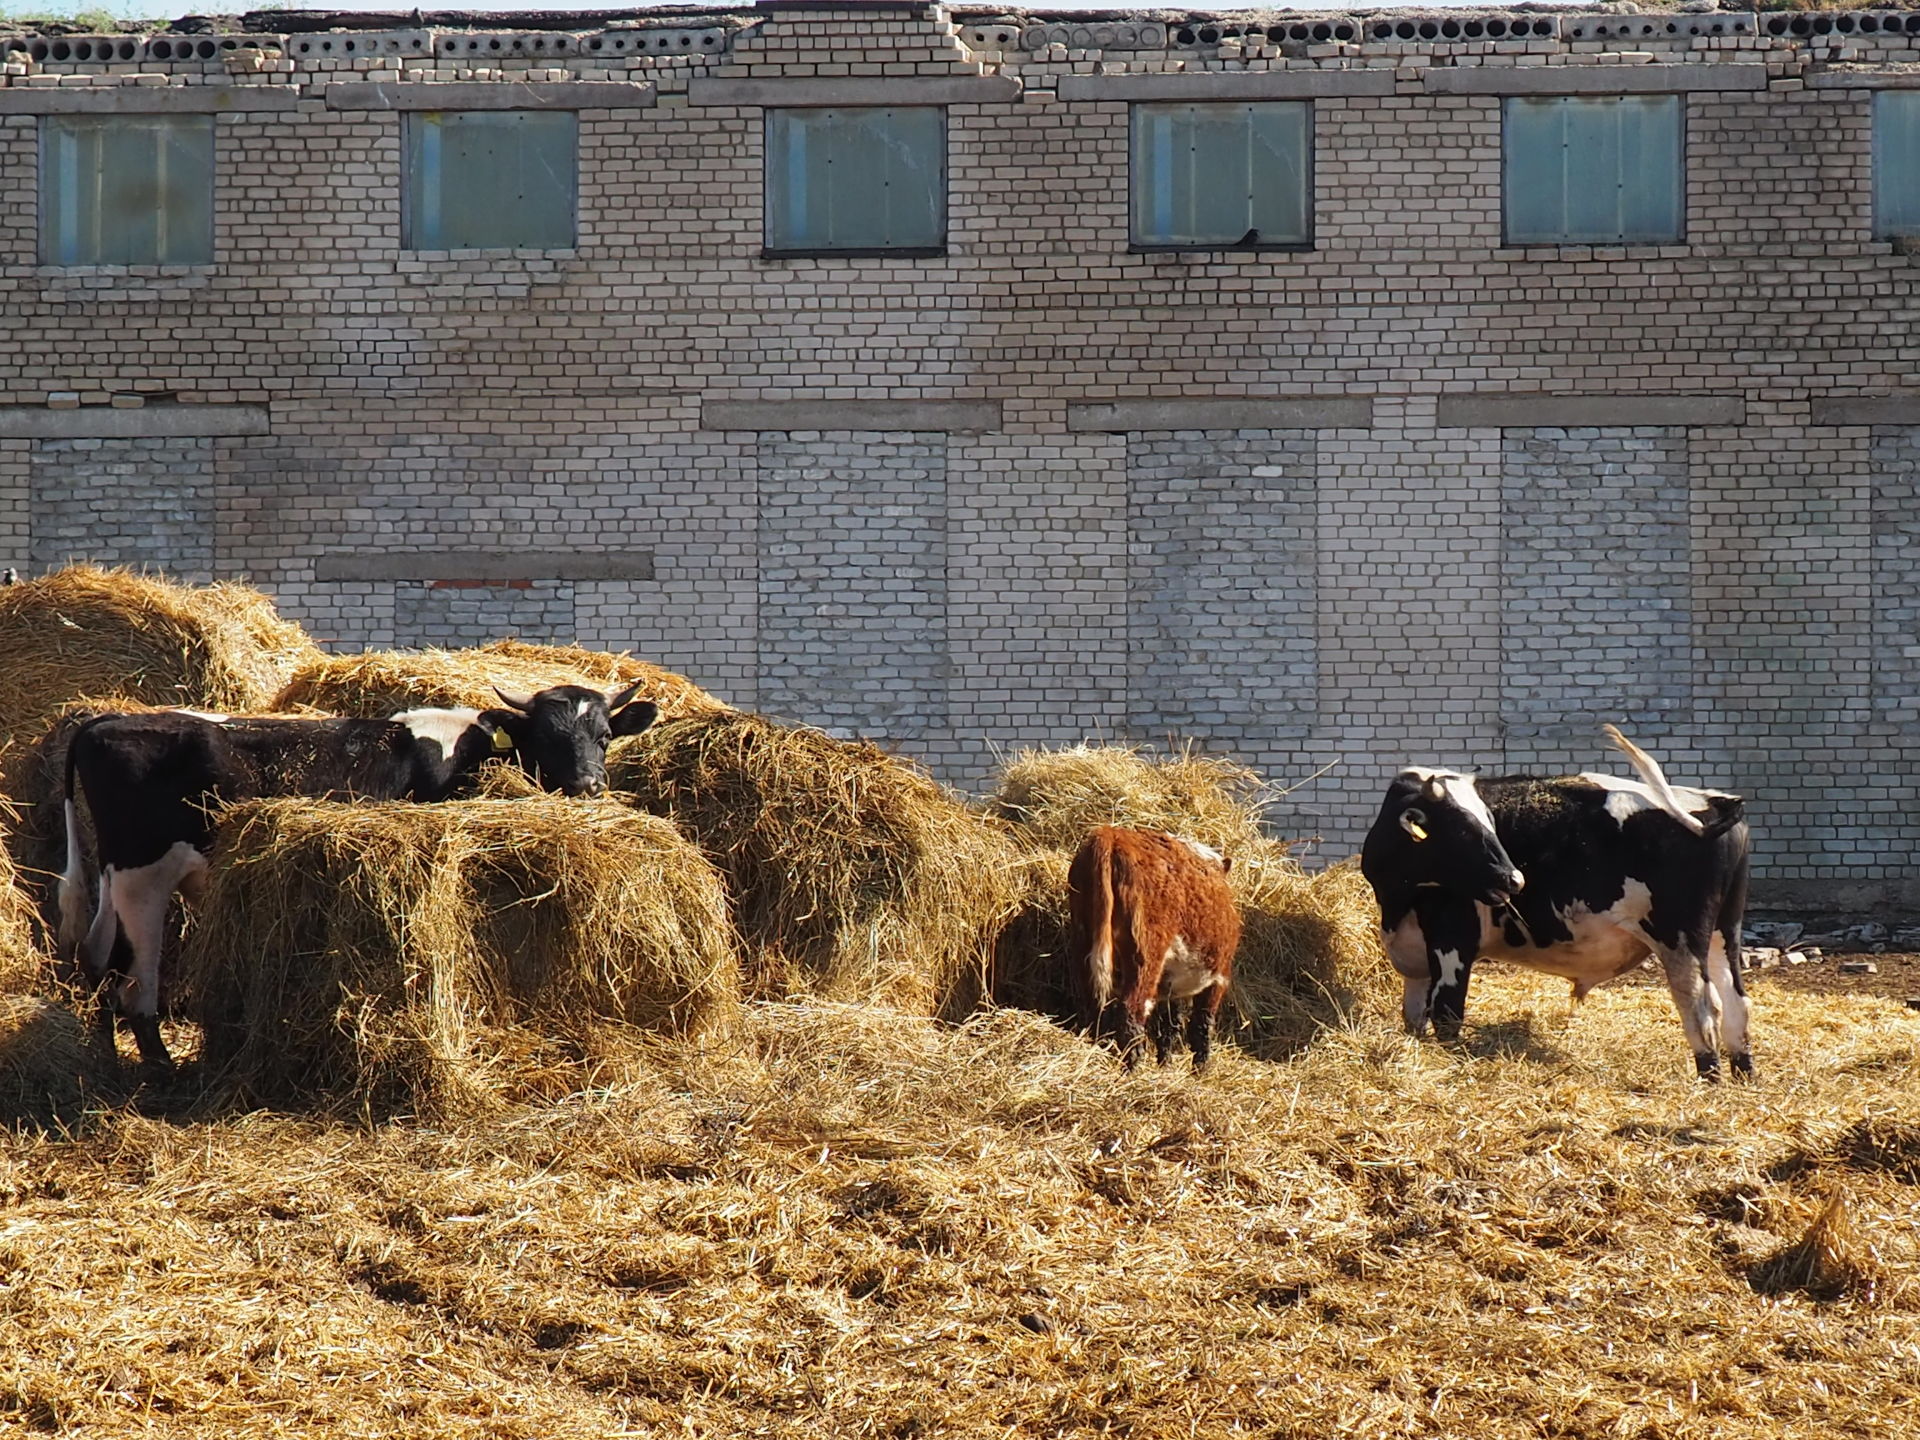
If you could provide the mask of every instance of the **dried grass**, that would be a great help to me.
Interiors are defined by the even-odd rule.
[[[725,1044],[646,1041],[627,1082],[457,1125],[360,1127],[269,1115],[180,1122],[110,1114],[77,1144],[24,1136],[0,1151],[0,1425],[119,1439],[139,1435],[499,1437],[923,1435],[1221,1440],[1234,1435],[1609,1440],[1875,1440],[1912,1433],[1920,1310],[1899,1283],[1920,1268],[1920,1189],[1883,1168],[1846,1175],[1851,1223],[1880,1250],[1877,1298],[1756,1292],[1753,1269],[1805,1232],[1833,1177],[1766,1178],[1780,1158],[1805,1148],[1840,1163],[1839,1138],[1866,1117],[1910,1114],[1920,1022],[1888,1003],[1757,992],[1766,1078],[1756,1087],[1700,1087],[1650,1037],[1673,1024],[1660,987],[1602,990],[1567,1023],[1561,984],[1483,969],[1462,1046],[1415,1043],[1368,1017],[1278,1064],[1225,1048],[1204,1080],[1116,1061],[1034,1017],[1000,1010],[953,1028],[866,1006],[753,1006]],[[1715,1196],[1754,1196],[1731,1215]]]
[[[50,979],[41,927],[28,889],[20,884],[10,849],[0,845],[0,996],[18,996],[44,989]],[[11,804],[0,798],[0,822],[10,843],[17,828],[17,812]]]
[[[703,715],[727,710],[725,705],[680,675],[629,657],[572,646],[538,645],[510,639],[462,650],[381,651],[314,656],[294,674],[273,700],[276,709],[308,705],[332,714],[381,718],[412,708],[452,706],[497,707],[496,687],[520,694],[569,683],[610,690],[644,680],[640,697],[655,701],[664,716]]]
[[[970,1009],[982,990],[995,936],[1019,905],[1023,892],[1020,855],[1000,826],[984,821],[923,771],[867,742],[838,740],[824,733],[739,711],[665,722],[615,748],[608,762],[613,785],[651,812],[669,818],[698,843],[727,876],[739,930],[748,945],[749,994],[763,998],[807,994],[841,999],[868,998],[922,1014],[959,1014]]]
[[[1000,766],[987,804],[990,814],[1017,823],[1022,834],[1038,847],[1073,851],[1094,828],[1107,825],[1159,830],[1195,838],[1227,854],[1242,855],[1266,840],[1259,818],[1273,796],[1257,773],[1227,758],[1197,753],[1190,748],[1162,756],[1136,746],[1083,744],[1055,749],[1022,748]]]
[[[300,627],[280,618],[265,595],[236,583],[194,588],[129,571],[77,565],[0,590],[0,744],[31,742],[62,707],[78,698],[123,699],[159,706],[179,705],[231,712],[266,709],[297,667],[319,653]]]
[[[738,997],[737,958],[719,878],[673,827],[615,804],[529,795],[441,804],[344,804],[282,799],[241,802],[224,811],[208,895],[183,949],[176,987],[184,1010],[207,1026],[207,1058],[244,1097],[260,1101],[329,1101],[366,1113],[456,1114],[493,1107],[554,1058],[554,1045],[591,1058],[608,1025],[691,1035],[728,1018]]]

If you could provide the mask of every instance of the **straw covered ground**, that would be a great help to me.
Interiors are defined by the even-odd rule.
[[[175,1005],[206,1028],[206,1058],[225,1084],[250,1101],[326,1103],[365,1113],[455,1114],[492,1108],[511,1095],[592,1082],[609,1026],[689,1035],[730,1017],[738,999],[738,958],[719,876],[670,825],[610,801],[574,801],[537,792],[443,804],[345,804],[285,799],[242,802],[224,810],[208,893],[187,936],[174,985]]]
[[[375,1128],[264,1114],[193,1122],[107,1114],[77,1141],[28,1134],[0,1148],[0,1417],[46,1434],[271,1436],[1095,1436],[1361,1435],[1799,1440],[1909,1436],[1920,1415],[1920,1125],[1913,1102],[1920,1019],[1883,1001],[1767,995],[1759,1012],[1762,1083],[1713,1089],[1696,1084],[1667,997],[1651,986],[1602,991],[1566,1022],[1563,986],[1486,968],[1463,1048],[1410,1041],[1372,1015],[1277,1064],[1227,1048],[1205,1080],[1148,1066],[1134,1073],[1034,1016],[998,1011],[956,1029],[867,1007],[756,1005],[725,1042],[641,1044],[627,1082],[469,1124]]]
[[[276,693],[274,708],[288,710],[307,705],[331,714],[383,718],[412,708],[451,706],[497,708],[496,686],[511,693],[526,693],[569,683],[610,690],[643,681],[639,697],[655,701],[665,716],[700,715],[724,710],[728,707],[682,676],[631,657],[572,646],[535,644],[509,639],[461,650],[379,651],[311,656]]]

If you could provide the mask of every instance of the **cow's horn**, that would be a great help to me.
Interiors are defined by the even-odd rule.
[[[1440,804],[1446,802],[1446,790],[1443,781],[1436,777],[1428,780],[1425,789],[1425,794],[1431,803]]]
[[[496,693],[504,704],[513,709],[528,714],[533,706],[533,695],[515,695],[495,687]]]
[[[608,694],[607,704],[610,712],[618,711],[632,701],[645,682],[644,678],[635,681],[624,689]]]

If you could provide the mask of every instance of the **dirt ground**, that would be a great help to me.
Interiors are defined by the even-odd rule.
[[[1772,986],[1808,993],[1879,996],[1903,1003],[1910,997],[1920,998],[1920,954],[1826,954],[1820,961],[1798,966],[1785,965],[1749,972],[1749,978],[1756,987]],[[1841,973],[1841,963],[1864,961],[1876,966],[1876,973],[1862,974]]]

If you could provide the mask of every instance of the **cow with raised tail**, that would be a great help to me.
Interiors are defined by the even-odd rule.
[[[1419,1035],[1430,1020],[1442,1039],[1458,1035],[1474,961],[1488,956],[1565,977],[1575,1000],[1657,955],[1702,1078],[1718,1080],[1723,1047],[1737,1077],[1750,1077],[1749,1008],[1741,968],[1740,933],[1747,893],[1749,836],[1740,796],[1670,785],[1657,762],[1610,725],[1604,731],[1639,771],[1639,782],[1602,774],[1484,777],[1412,767],[1395,778],[1363,848],[1362,869],[1376,893],[1388,955],[1404,982],[1404,1016],[1409,1031]]]
[[[357,800],[445,800],[464,792],[490,758],[511,759],[545,787],[573,797],[606,791],[606,749],[614,737],[640,733],[658,717],[653,702],[635,700],[639,682],[614,694],[567,684],[522,697],[499,691],[503,709],[416,709],[388,719],[234,717],[181,710],[97,716],[74,732],[65,761],[67,860],[58,885],[62,952],[79,955],[90,980],[101,988],[102,1019],[109,1027],[115,1011],[125,1016],[146,1062],[163,1067],[171,1063],[158,1026],[159,966],[168,904],[176,891],[193,903],[204,887],[217,805],[240,799],[287,796]],[[87,887],[76,805],[85,796],[96,836],[98,897],[90,927],[86,919]]]
[[[1204,844],[1153,831],[1103,827],[1095,830],[1074,856],[1069,871],[1069,959],[1082,1024],[1095,1038],[1114,1037],[1129,1068],[1136,1062],[1144,1039],[1150,1036],[1160,1063],[1167,1062],[1180,1029],[1181,1008],[1188,1007],[1185,1034],[1196,1071],[1208,1062],[1215,1019],[1226,994],[1240,934],[1240,915],[1226,881],[1231,862]]]

